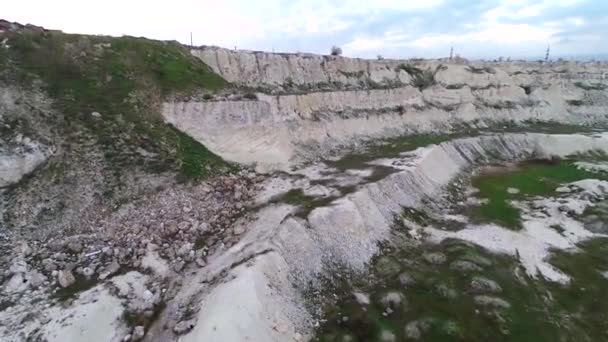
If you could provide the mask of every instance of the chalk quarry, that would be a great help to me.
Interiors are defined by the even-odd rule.
[[[218,157],[232,164],[230,169],[190,182],[179,182],[172,168],[151,172],[165,149],[153,150],[153,135],[130,147],[126,166],[113,168],[102,136],[71,136],[49,123],[63,117],[61,103],[43,86],[47,79],[28,87],[17,83],[8,71],[0,84],[0,295],[0,339],[7,341],[297,341],[324,340],[347,341],[348,335],[331,335],[326,308],[338,297],[356,292],[357,305],[367,307],[376,300],[357,290],[354,279],[374,280],[370,273],[379,258],[405,237],[413,249],[427,243],[438,245],[456,239],[519,262],[521,270],[512,274],[530,283],[540,280],[567,286],[574,276],[551,264],[553,250],[575,251],[580,243],[608,236],[608,232],[580,217],[608,197],[603,158],[608,151],[608,97],[607,64],[595,62],[474,62],[443,60],[369,60],[307,54],[279,54],[208,47],[190,48],[179,46],[180,56],[229,83],[228,87],[215,91],[195,87],[193,93],[154,97],[149,108],[139,102],[136,89],[125,102],[159,114],[155,125],[169,125]],[[511,204],[521,212],[521,230],[512,230],[497,222],[478,222],[466,213],[445,211],[454,205],[449,192],[475,193],[467,180],[489,165],[510,165],[531,160],[565,160],[576,157],[578,168],[598,176],[554,185],[551,195],[519,198]],[[373,341],[422,340],[432,326],[417,320],[393,329],[379,331]],[[19,55],[12,55],[14,35],[61,34],[1,21],[0,34],[8,37],[0,46],[12,69]],[[106,107],[84,112],[84,125],[93,132],[114,130]],[[492,282],[476,279],[487,287],[474,298],[480,306],[510,307],[509,300],[499,299]],[[380,301],[391,308],[387,320],[409,295],[394,294]],[[403,213],[406,208],[444,219],[424,224]],[[119,42],[94,43],[87,38],[95,54],[102,56]],[[123,112],[117,125],[137,127]],[[68,40],[68,53],[78,53],[78,43]],[[444,258],[432,253],[427,262],[441,264]],[[109,137],[131,145],[123,132]],[[446,221],[461,225],[459,229],[444,228]],[[483,267],[460,262],[455,265],[476,269]],[[183,151],[185,143],[166,151]],[[351,287],[338,286],[344,279]]]

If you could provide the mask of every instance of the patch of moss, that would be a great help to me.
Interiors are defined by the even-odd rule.
[[[481,222],[493,222],[515,230],[521,228],[520,210],[510,204],[510,200],[520,200],[532,196],[542,196],[552,194],[560,184],[567,183],[589,178],[595,178],[606,179],[605,175],[594,173],[577,168],[572,162],[556,160],[552,161],[540,160],[521,163],[516,169],[507,169],[489,174],[483,174],[472,179],[472,185],[479,190],[477,197],[486,199],[487,203],[481,205],[475,209],[473,215],[475,219]],[[513,194],[508,192],[509,187],[517,189],[519,193]]]

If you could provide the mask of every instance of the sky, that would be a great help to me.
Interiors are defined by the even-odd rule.
[[[174,0],[170,1],[142,0],[109,0],[99,1],[67,0],[4,0],[0,12],[0,18],[21,23],[28,23],[72,33],[142,36],[155,39],[174,40],[189,44],[191,31],[195,45],[214,45],[231,48],[284,52],[309,52],[327,54],[333,45],[341,47],[345,56],[372,58],[381,55],[386,58],[408,58],[417,57],[432,58],[448,56],[453,45],[455,53],[467,58],[543,58],[549,44],[552,57],[575,58],[579,56],[608,56],[608,0],[337,0]]]

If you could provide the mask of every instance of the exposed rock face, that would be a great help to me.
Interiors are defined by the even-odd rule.
[[[481,70],[458,64],[443,64],[439,61],[420,62],[418,68],[437,70],[434,84],[419,90],[399,65],[408,61],[385,60],[375,61],[337,57],[291,54],[287,55],[204,48],[191,51],[228,80],[247,86],[258,87],[276,95],[257,94],[257,99],[233,99],[164,103],[163,110],[164,119],[203,143],[216,153],[230,160],[247,163],[256,163],[260,169],[286,169],[295,163],[322,155],[336,148],[355,144],[361,139],[387,137],[411,133],[446,132],[461,125],[481,127],[503,123],[519,123],[529,120],[549,121],[565,123],[605,122],[608,97],[603,77],[608,68],[606,64],[576,63],[545,65],[530,63],[492,64]]]

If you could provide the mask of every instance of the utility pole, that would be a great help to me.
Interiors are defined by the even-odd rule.
[[[545,62],[548,62],[550,53],[550,46],[549,44],[546,51]]]
[[[191,43],[191,47],[193,47],[193,35],[191,31],[190,33]]]

